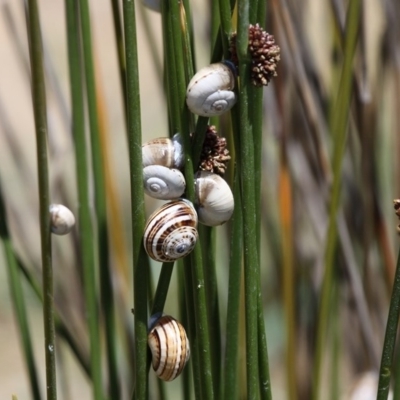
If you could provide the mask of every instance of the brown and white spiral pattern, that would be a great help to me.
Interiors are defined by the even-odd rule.
[[[149,218],[145,228],[144,237],[144,245],[147,253],[153,260],[164,262],[169,262],[184,257],[192,251],[197,241],[198,236],[197,229],[196,230],[198,221],[197,214],[193,206],[188,200],[182,199],[167,203],[153,213]]]
[[[188,339],[184,327],[177,320],[170,316],[165,315],[158,319],[148,334],[148,342],[152,355],[152,366],[158,377],[166,381],[171,381],[177,377],[182,371],[190,357],[190,348]]]

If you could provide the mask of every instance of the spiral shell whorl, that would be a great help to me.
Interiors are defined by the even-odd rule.
[[[181,140],[179,134],[175,134],[172,139],[164,137],[151,140],[142,145],[142,158],[143,168],[152,165],[159,165],[167,167],[181,169],[184,163],[184,155]]]
[[[182,173],[176,169],[172,169],[158,165],[151,165],[143,168],[143,175],[144,189],[146,194],[154,198],[168,200],[179,198],[183,193],[185,191],[186,185],[185,179]]]
[[[201,171],[195,174],[195,204],[197,209],[199,221],[203,224],[209,226],[215,226],[223,224],[231,218],[234,208],[234,200],[232,192],[226,181],[218,175],[205,171]]]
[[[233,91],[235,84],[235,76],[230,66],[224,63],[216,63],[208,66],[198,71],[191,80],[187,88],[186,101],[191,112],[201,116],[215,116],[220,115],[231,109],[236,102],[236,96]]]
[[[189,201],[181,199],[182,200],[172,201],[164,205],[153,213],[149,218],[145,228],[144,237],[144,243],[147,254],[154,260],[164,262],[170,262],[183,257],[190,253],[193,249],[197,241],[198,235],[196,227],[198,221],[197,214],[193,206]]]
[[[190,348],[188,339],[184,327],[175,319],[170,316],[165,315],[158,319],[151,329],[148,335],[148,342],[152,355],[152,366],[158,377],[166,381],[171,381],[177,377],[182,371],[190,357]]]
[[[66,235],[71,231],[75,224],[75,218],[72,212],[68,208],[61,204],[51,204],[49,207],[50,216],[51,228],[52,233],[59,235]]]

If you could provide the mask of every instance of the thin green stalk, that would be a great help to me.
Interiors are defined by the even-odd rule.
[[[63,338],[68,345],[69,345],[72,352],[76,356],[78,363],[83,369],[86,374],[90,379],[91,376],[90,367],[87,360],[69,329],[61,318],[56,309],[54,311],[54,319],[56,332],[59,337]],[[18,258],[16,259],[19,270],[21,271],[29,285],[40,302],[43,303],[43,294],[41,288],[39,284],[33,276],[29,269]]]
[[[400,251],[399,251],[396,270],[394,278],[392,293],[386,328],[379,374],[379,379],[377,396],[377,400],[386,400],[388,397],[393,367],[393,357],[395,348],[399,317],[400,317]]]
[[[151,315],[161,312],[163,312],[165,303],[167,296],[170,282],[174,266],[174,262],[164,262],[162,266],[159,278],[155,295],[151,312]]]
[[[57,396],[56,379],[55,352],[55,334],[53,310],[53,281],[52,258],[49,206],[50,205],[49,182],[47,152],[47,123],[46,106],[45,85],[43,67],[41,32],[38,9],[36,0],[28,0],[28,33],[31,69],[31,77],[33,108],[36,134],[37,156],[39,191],[39,201],[40,207],[39,214],[41,238],[42,273],[44,299],[43,308],[45,343],[46,377],[47,399],[52,400],[56,400]]]
[[[351,97],[353,60],[355,52],[357,41],[360,19],[361,0],[356,0],[349,3],[347,18],[347,28],[344,52],[344,58],[338,95],[333,113],[333,122],[332,131],[334,142],[333,167],[333,183],[332,187],[329,220],[329,224],[327,236],[327,244],[325,256],[325,269],[322,287],[320,308],[319,309],[317,332],[315,358],[315,362],[313,368],[313,377],[312,398],[315,400],[319,398],[319,392],[321,372],[323,355],[325,351],[324,346],[328,323],[331,293],[333,271],[337,238],[337,214],[340,202],[342,162],[346,146],[348,115]]]
[[[99,324],[96,289],[94,249],[94,237],[91,216],[91,206],[89,196],[88,152],[86,144],[84,112],[83,81],[81,73],[81,54],[78,15],[78,3],[74,0],[66,0],[66,12],[68,55],[70,82],[72,118],[72,127],[75,147],[76,169],[76,174],[78,190],[78,199],[79,227],[82,244],[82,262],[86,311],[90,342],[90,362],[93,386],[93,398],[97,400],[104,399],[102,385],[100,340],[99,335]]]
[[[238,370],[239,336],[239,320],[240,302],[241,272],[243,245],[242,205],[238,178],[236,178],[233,187],[235,206],[232,218],[231,244],[230,246],[231,252],[229,266],[228,303],[226,325],[226,344],[224,368],[224,394],[223,398],[226,400],[237,399],[239,391]],[[237,174],[239,174],[238,165],[237,167]]]
[[[111,0],[112,9],[113,17],[113,21],[116,44],[118,60],[119,72],[120,80],[123,96],[124,111],[125,121],[127,124],[127,100],[126,75],[126,65],[124,49],[124,42],[122,24],[120,12],[119,1],[117,0]]]
[[[123,7],[125,34],[125,57],[127,64],[127,74],[126,78],[127,84],[128,128],[130,168],[132,235],[133,244],[134,308],[135,332],[135,366],[135,399],[140,400],[146,400],[148,396],[148,380],[147,363],[148,359],[147,344],[147,282],[149,278],[148,263],[142,240],[145,223],[144,198],[142,168],[141,133],[140,106],[137,47],[135,5],[133,1],[123,0]]]
[[[202,255],[204,262],[204,273],[206,293],[207,308],[209,331],[210,331],[209,335],[212,340],[210,341],[211,349],[211,356],[214,391],[217,398],[221,398],[221,392],[222,388],[221,381],[221,350],[222,352],[220,317],[218,297],[218,289],[216,271],[216,261],[215,257],[216,253],[216,229],[204,226],[199,226],[199,233],[202,239]]]
[[[97,231],[95,237],[97,237],[97,245],[100,274],[101,293],[100,297],[102,312],[104,316],[104,321],[108,371],[109,383],[109,394],[111,398],[118,399],[121,393],[118,377],[118,368],[116,350],[116,337],[114,295],[112,287],[112,280],[109,262],[109,249],[108,236],[106,195],[104,173],[104,168],[100,138],[99,121],[97,103],[96,81],[93,57],[90,17],[88,0],[79,0],[80,8],[80,18],[82,37],[82,45],[85,75],[89,121],[90,130],[92,163],[93,168],[94,188],[95,194],[94,199],[97,222]],[[96,338],[96,343],[99,339],[100,338]]]
[[[239,69],[241,78],[239,92],[239,103],[240,151],[238,155],[241,160],[241,188],[243,207],[244,266],[246,323],[246,355],[247,377],[247,395],[249,399],[257,399],[259,394],[259,384],[258,379],[259,375],[258,360],[258,324],[257,320],[258,298],[260,294],[258,289],[259,281],[259,261],[257,249],[256,215],[257,215],[255,195],[254,176],[254,140],[252,130],[252,123],[250,119],[249,107],[250,63],[248,51],[249,2],[244,0],[239,0],[238,5],[238,21],[237,50],[239,61]]]
[[[6,263],[11,297],[14,309],[14,313],[19,328],[19,332],[22,345],[24,359],[27,368],[32,395],[33,400],[41,400],[42,398],[40,391],[36,364],[32,346],[32,342],[29,328],[25,301],[17,262],[11,241],[6,221],[6,216],[2,191],[0,186],[0,240],[3,244],[4,252],[6,259]]]
[[[261,191],[262,169],[262,157],[263,109],[263,90],[250,85],[249,97],[250,95],[250,119],[253,123],[254,151],[254,173],[256,217],[257,251],[260,266],[261,222]],[[269,369],[268,351],[264,320],[264,316],[261,292],[260,272],[259,270],[258,277],[258,328],[259,378],[261,400],[272,400],[271,383]],[[252,1],[250,11],[250,21],[252,24],[259,23],[263,25],[266,13],[266,1]],[[294,364],[292,370],[296,367]]]

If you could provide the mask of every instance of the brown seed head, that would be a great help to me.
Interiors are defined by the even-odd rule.
[[[271,79],[276,75],[277,64],[280,59],[280,48],[275,43],[274,37],[261,28],[258,24],[249,26],[249,50],[252,59],[251,72],[251,80],[254,85],[259,87],[268,85]],[[236,49],[236,34],[233,34],[231,38],[230,45],[231,61],[237,65],[238,65],[238,59]]]
[[[200,158],[199,170],[209,171],[217,174],[223,176],[226,170],[227,164],[231,157],[230,157],[228,149],[226,147],[226,139],[218,136],[215,126],[209,126],[207,130]]]

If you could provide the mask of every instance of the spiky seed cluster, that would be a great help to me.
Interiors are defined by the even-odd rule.
[[[280,47],[275,44],[274,36],[269,34],[258,25],[260,24],[253,25],[249,24],[249,51],[251,55],[252,62],[251,71],[251,81],[256,87],[267,86],[272,78],[277,75],[276,70],[278,61],[280,60]],[[236,34],[233,34],[230,43],[230,49],[232,62],[238,65],[238,60],[236,48]]]
[[[226,147],[226,139],[218,136],[215,126],[209,126],[207,130],[200,158],[199,170],[209,171],[222,176],[224,175],[227,166],[227,162],[231,159],[228,149]]]

